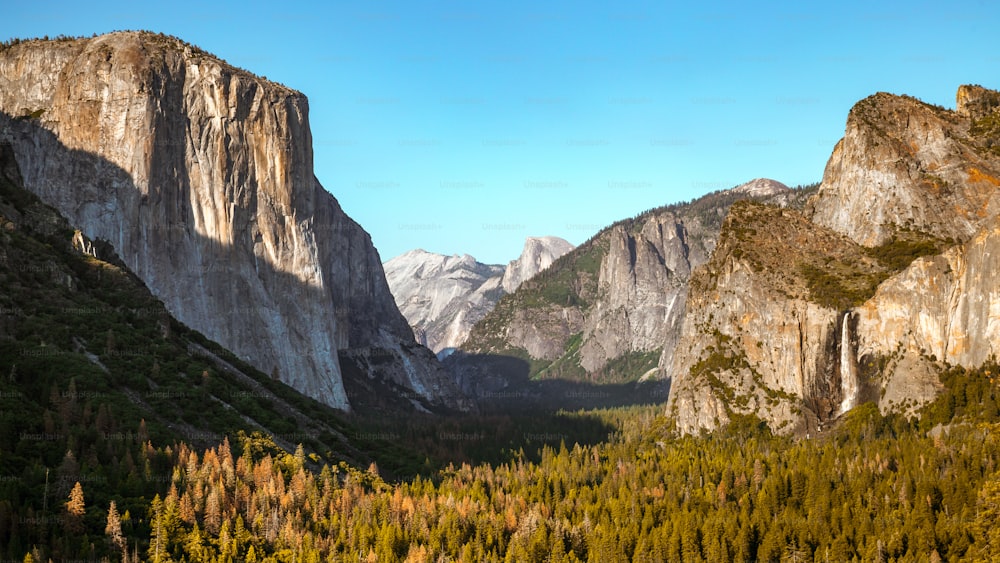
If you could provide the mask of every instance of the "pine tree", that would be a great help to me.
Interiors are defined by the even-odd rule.
[[[303,446],[300,442],[296,448],[294,453],[295,465],[295,469],[302,469],[305,465],[306,457]],[[375,472],[377,475],[377,467]]]
[[[67,450],[62,462],[57,470],[57,475],[58,481],[56,489],[57,494],[61,495],[66,494],[71,489],[69,483],[78,481],[80,468],[75,456],[71,450]]]
[[[69,495],[69,498],[65,505],[64,521],[64,525],[67,531],[74,534],[79,534],[83,532],[83,519],[85,512],[85,505],[83,489],[80,483],[76,482]]]
[[[111,501],[108,512],[105,533],[118,551],[122,552],[123,557],[127,555],[125,539],[122,533],[121,526],[121,518],[117,510],[116,501]]]
[[[214,489],[209,492],[206,500],[204,516],[205,530],[212,534],[218,534],[222,523],[222,509],[219,500],[218,492]]]
[[[150,508],[151,516],[150,526],[151,530],[151,536],[147,553],[152,563],[159,563],[170,560],[167,553],[167,547],[168,535],[163,522],[163,504],[159,495],[155,495]]]
[[[976,538],[976,544],[985,560],[995,562],[1000,561],[1000,479],[993,478],[986,480],[980,491],[977,502],[977,513],[973,528]]]
[[[204,548],[202,536],[200,529],[196,522],[187,536],[184,547],[190,561],[201,561],[205,560]]]
[[[189,492],[186,491],[181,497],[178,506],[178,516],[183,522],[189,525],[194,524],[196,520],[196,516],[194,506]]]

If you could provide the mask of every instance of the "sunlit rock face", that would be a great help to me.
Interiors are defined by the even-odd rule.
[[[438,353],[460,346],[467,338],[472,327],[488,313],[502,296],[515,290],[519,285],[547,268],[558,258],[573,249],[573,245],[560,237],[527,237],[521,256],[505,266],[484,264],[467,255],[446,256],[417,249],[393,258],[384,264],[387,281],[401,311],[410,324],[418,341]]]
[[[1000,349],[1000,225],[1000,93],[975,86],[961,86],[954,112],[907,97],[879,93],[860,102],[850,111],[844,138],[835,146],[819,189],[801,215],[774,208],[745,206],[730,215],[712,259],[693,273],[678,353],[664,368],[673,380],[667,408],[684,432],[717,428],[735,415],[754,414],[781,431],[813,430],[864,401],[876,401],[882,410],[911,413],[938,394],[941,363],[979,367]],[[936,241],[937,250],[897,270],[871,259],[900,235]],[[843,275],[846,285],[862,286],[881,269],[888,277],[847,307],[831,307],[821,285],[809,285],[827,274]]]
[[[731,189],[714,193],[687,204],[677,204],[655,209],[605,228],[504,299],[473,330],[463,349],[470,352],[501,354],[521,351],[539,364],[550,362],[554,367],[539,373],[543,377],[584,379],[589,382],[614,383],[637,378],[648,380],[669,376],[662,367],[670,365],[680,337],[691,271],[706,262],[716,245],[723,216],[733,202],[745,199],[765,200],[783,206],[802,204],[796,191],[775,180],[759,178]]]
[[[752,414],[766,421],[776,431],[790,432],[802,427],[809,412],[820,421],[834,417],[858,399],[856,344],[853,314],[815,300],[800,264],[848,265],[860,273],[879,270],[874,260],[865,256],[862,248],[845,236],[813,223],[797,211],[771,205],[737,204],[730,211],[711,259],[692,274],[687,307],[675,355],[662,369],[673,378],[667,407],[683,432],[710,430],[730,422],[734,415]]]
[[[340,349],[376,347],[397,350],[413,341],[412,332],[394,304],[369,235],[346,215],[315,178],[307,99],[301,93],[243,71],[173,38],[147,33],[125,32],[78,40],[25,42],[0,51],[0,109],[4,114],[4,136],[12,143],[27,187],[54,206],[89,237],[109,240],[119,255],[180,320],[224,345],[255,366],[328,405],[348,410],[338,359]],[[444,403],[454,400],[446,382],[436,382],[439,370],[420,359],[407,378],[430,394],[440,389]]]
[[[489,311],[504,292],[500,284],[504,269],[500,266],[479,263],[469,255],[447,256],[414,249],[390,260],[384,266],[389,286],[401,311],[410,324],[418,341],[436,352],[456,347],[464,341],[471,327]]]
[[[836,146],[826,168],[820,189],[811,203],[811,213],[815,222],[843,233],[866,247],[883,243],[900,227],[922,230],[943,238],[966,240],[1000,213],[1000,160],[994,146],[1000,146],[989,122],[1000,102],[985,89],[963,86],[958,91],[956,111],[950,111],[909,97],[879,93],[858,102],[849,113],[844,137]]]
[[[548,236],[544,237],[527,237],[521,255],[516,259],[508,263],[503,275],[501,284],[505,292],[510,293],[514,291],[525,281],[533,277],[550,266],[557,259],[574,249],[573,245],[559,237]]]

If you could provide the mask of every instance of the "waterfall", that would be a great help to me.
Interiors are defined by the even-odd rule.
[[[842,397],[839,413],[841,414],[853,408],[856,404],[859,383],[858,382],[855,363],[852,357],[852,348],[850,340],[850,329],[849,324],[850,312],[844,314],[840,345],[841,352],[840,361],[840,370]]]

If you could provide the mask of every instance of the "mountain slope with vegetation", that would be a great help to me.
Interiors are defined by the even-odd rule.
[[[241,449],[240,439],[279,457],[298,448],[311,468],[322,461],[362,467],[377,459],[390,473],[406,464],[419,468],[424,460],[401,451],[395,441],[373,439],[363,420],[351,420],[335,410],[252,368],[228,351],[173,318],[142,282],[122,265],[108,245],[90,241],[23,187],[10,145],[0,144],[0,543],[2,556],[19,559],[35,545],[48,547],[42,552],[57,558],[88,557],[87,541],[100,544],[101,515],[89,510],[80,523],[65,521],[63,505],[75,483],[80,483],[87,504],[105,506],[114,497],[121,514],[132,512],[125,529],[133,535],[149,532],[146,508],[155,493],[165,493],[172,479],[169,466],[181,441],[194,451],[217,445],[228,437]],[[92,535],[79,537],[74,531],[81,525]]]
[[[729,190],[717,192],[690,202],[656,208],[607,227],[509,295],[502,298],[493,311],[476,325],[462,350],[468,353],[510,356],[530,362],[530,378],[555,378],[599,384],[633,382],[645,376],[655,378],[657,366],[672,356],[683,313],[690,271],[710,257],[728,207],[738,200],[752,199],[801,208],[815,185],[793,190],[773,180],[759,179]],[[461,362],[453,362],[453,368],[461,372]]]

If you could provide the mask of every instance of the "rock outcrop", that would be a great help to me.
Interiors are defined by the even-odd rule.
[[[503,275],[501,285],[506,293],[512,293],[525,281],[533,277],[550,266],[558,258],[573,250],[574,246],[562,238],[551,236],[544,237],[527,237],[521,255],[516,259],[508,263]]]
[[[942,362],[977,368],[1000,348],[1000,290],[997,286],[1000,200],[1000,93],[965,85],[958,91],[956,112],[932,106],[907,97],[878,94],[859,102],[849,114],[845,137],[835,147],[819,190],[806,207],[805,216],[770,208],[734,207],[713,258],[693,275],[678,355],[665,369],[673,379],[667,408],[683,431],[714,428],[737,415],[755,414],[779,430],[812,431],[863,401],[877,401],[881,409],[911,412],[937,394]]]
[[[840,309],[863,297],[888,270],[859,245],[843,235],[813,223],[797,211],[758,204],[733,205],[723,227],[719,245],[709,262],[692,275],[689,301],[674,359],[662,367],[672,378],[668,409],[683,432],[711,429],[729,422],[734,415],[753,414],[769,422],[775,430],[793,430],[806,420],[805,410],[821,422],[839,415],[843,405],[853,403],[859,397],[854,318]]]
[[[388,261],[384,266],[390,289],[402,313],[410,324],[418,341],[437,353],[460,346],[467,338],[472,327],[490,311],[501,297],[549,266],[554,260],[573,249],[572,244],[558,237],[527,237],[521,256],[504,267],[479,263],[470,255],[446,256],[415,249]]]
[[[465,340],[471,327],[490,311],[504,291],[500,284],[504,270],[503,266],[482,264],[469,255],[457,256],[446,256],[413,249],[384,263],[387,280],[401,312],[410,324],[418,341],[435,352],[459,346]]]
[[[57,209],[90,238],[106,240],[177,318],[304,393],[335,407],[348,409],[337,353],[352,348],[397,350],[413,342],[412,333],[392,299],[369,235],[343,212],[314,176],[307,99],[300,93],[238,69],[175,38],[139,32],[120,32],[89,39],[23,42],[0,51],[0,109],[5,137],[12,142],[28,188]],[[419,391],[452,406],[461,401],[454,386],[438,377],[438,367],[416,359],[409,379]]]
[[[958,111],[951,111],[908,97],[880,93],[858,102],[849,113],[844,137],[835,147],[816,198],[809,204],[814,222],[844,233],[866,247],[884,243],[901,227],[927,232],[940,238],[966,240],[1000,212],[1000,164],[996,152],[996,99],[984,94],[982,88],[962,87],[958,94]]]
[[[950,248],[944,254],[917,259],[904,271],[880,286],[874,297],[857,309],[858,355],[862,362],[879,363],[885,392],[880,403],[881,408],[909,410],[933,398],[939,388],[937,362],[976,368],[1000,353],[1000,288],[996,281],[1000,266],[1000,223],[991,227],[982,229],[969,242]]]
[[[463,349],[470,353],[511,355],[533,360],[534,376],[571,379],[604,383],[628,381],[643,377],[658,377],[658,364],[669,364],[677,342],[687,294],[687,281],[693,268],[704,263],[713,251],[724,213],[735,200],[753,198],[788,204],[802,201],[804,196],[773,180],[759,179],[730,190],[713,194],[691,203],[660,208],[608,227],[505,298],[475,328]]]

